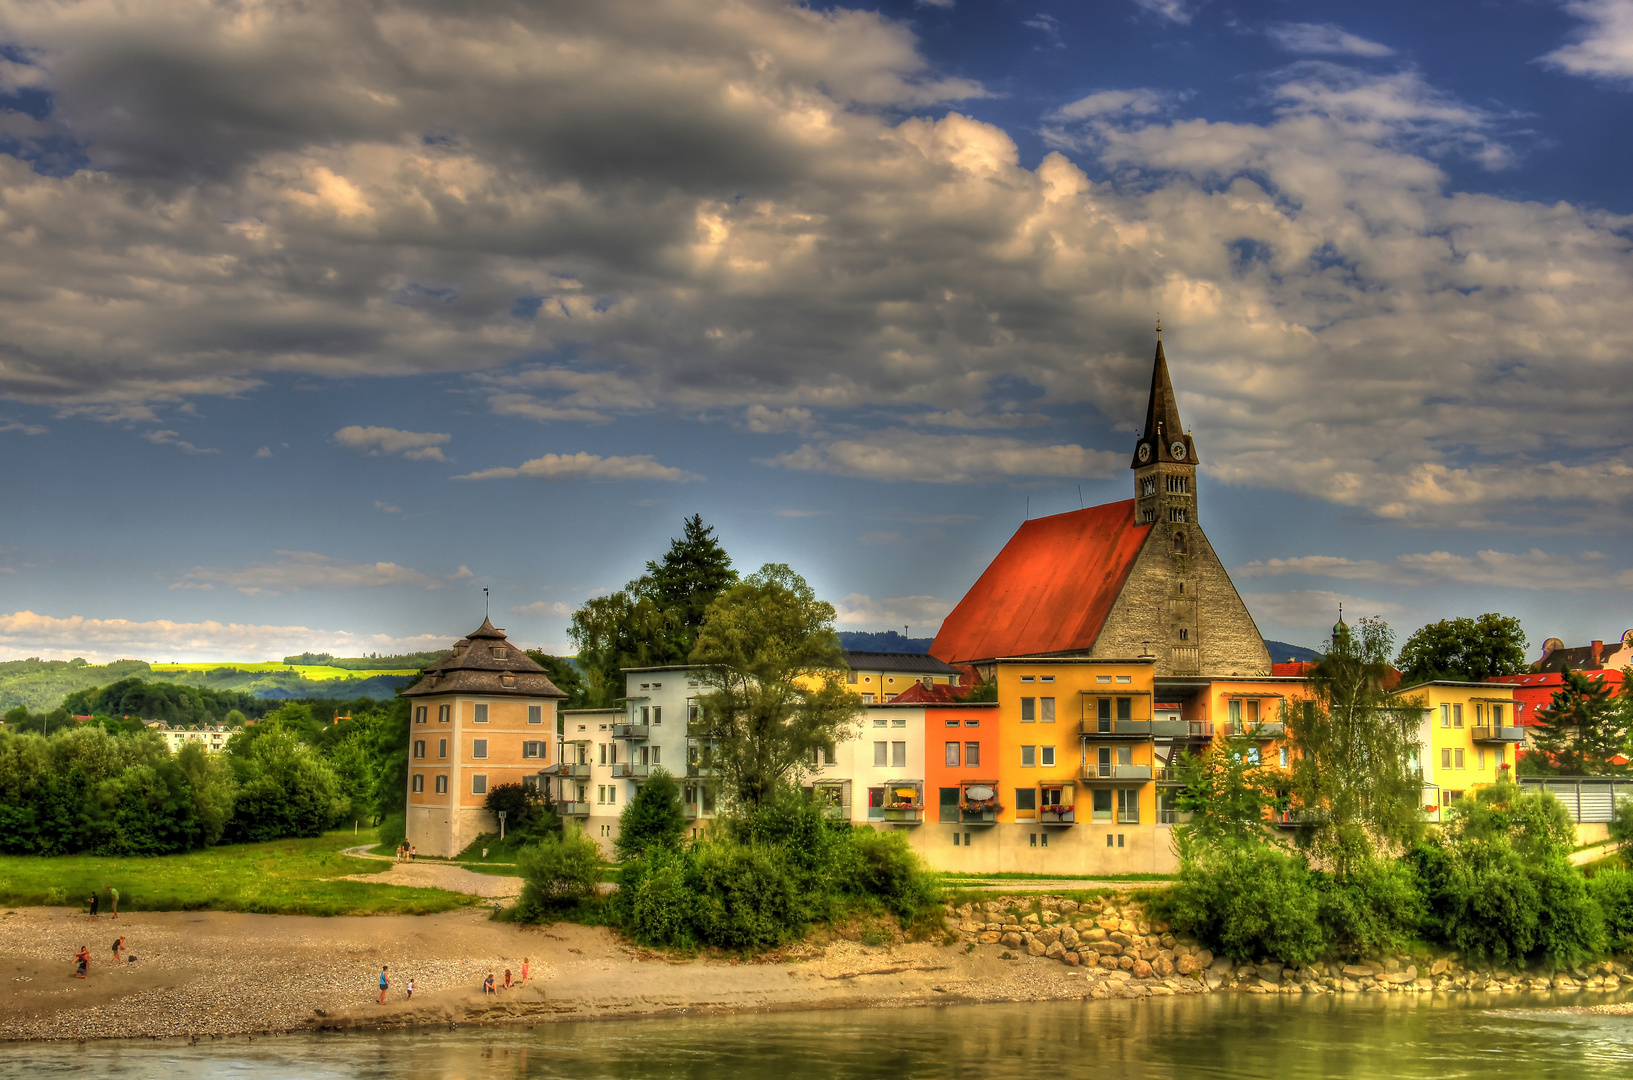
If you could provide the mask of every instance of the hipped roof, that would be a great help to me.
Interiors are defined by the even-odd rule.
[[[1021,527],[942,624],[930,652],[947,663],[1089,650],[1094,645],[1152,526],[1136,523],[1133,499],[1028,521]]]
[[[478,629],[456,643],[450,653],[425,669],[425,678],[401,694],[405,697],[454,694],[497,696],[563,698],[568,696],[553,684],[544,668],[507,640],[503,632],[486,619]]]

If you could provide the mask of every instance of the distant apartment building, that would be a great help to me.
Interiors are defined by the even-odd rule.
[[[401,694],[410,702],[410,752],[408,776],[407,838],[424,855],[448,857],[459,853],[481,833],[498,832],[498,823],[485,806],[489,790],[506,783],[537,784],[555,761],[558,702],[566,697],[550,680],[546,671],[486,620],[478,629],[456,643],[448,656],[427,668],[421,681]]]
[[[959,686],[960,671],[928,654],[890,653],[845,650],[844,657],[847,669],[845,679],[847,688],[860,696],[865,704],[881,704],[890,701],[915,686]]]
[[[1439,821],[1444,811],[1474,789],[1512,778],[1518,748],[1524,741],[1524,730],[1516,722],[1516,703],[1512,683],[1433,681],[1396,689],[1392,697],[1417,699],[1423,702],[1423,716],[1415,735],[1419,746],[1419,768],[1424,784],[1423,808],[1430,821]]]
[[[208,752],[214,753],[223,750],[228,740],[238,729],[216,725],[207,727],[173,728],[160,724],[154,726],[154,730],[163,737],[170,751],[173,755],[190,743],[201,745]]]

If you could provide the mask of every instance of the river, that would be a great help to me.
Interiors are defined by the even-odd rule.
[[[1292,998],[1221,994],[1204,997],[740,1015],[403,1033],[310,1035],[181,1043],[16,1044],[0,1047],[0,1078],[97,1078],[101,1080],[196,1080],[200,1078],[348,1080],[389,1077],[453,1080],[685,1078],[689,1080],[936,1080],[943,1077],[976,1080],[1167,1080],[1171,1078],[1297,1080],[1531,1080],[1633,1077],[1633,1017],[1571,1013],[1519,997],[1509,1000],[1486,995]]]

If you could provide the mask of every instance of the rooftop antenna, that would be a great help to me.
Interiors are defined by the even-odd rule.
[[[1080,500],[1080,509],[1084,507],[1083,497],[1081,487],[1081,483],[1077,483],[1077,488]]]
[[[909,625],[904,623],[904,628],[903,637],[906,638],[908,637]]]
[[[489,621],[489,588],[485,587],[483,588],[484,598],[484,611],[485,621]]]

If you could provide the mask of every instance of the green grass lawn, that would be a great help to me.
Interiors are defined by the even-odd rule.
[[[354,670],[324,665],[292,665],[279,662],[170,663],[154,663],[149,665],[154,672],[174,672],[189,671],[204,672],[220,669],[234,669],[246,672],[293,672],[311,681],[325,681],[345,679],[360,679],[383,675],[396,676],[411,676],[417,674],[417,669]]]
[[[476,904],[480,898],[440,890],[336,880],[346,875],[378,873],[382,863],[341,855],[342,849],[375,840],[372,829],[354,835],[350,830],[331,832],[319,838],[224,846],[181,855],[148,858],[0,856],[0,904],[12,906],[43,905],[83,906],[91,893],[99,890],[106,913],[108,885],[119,888],[122,911],[206,910],[276,914],[327,915],[362,914],[428,914]]]

